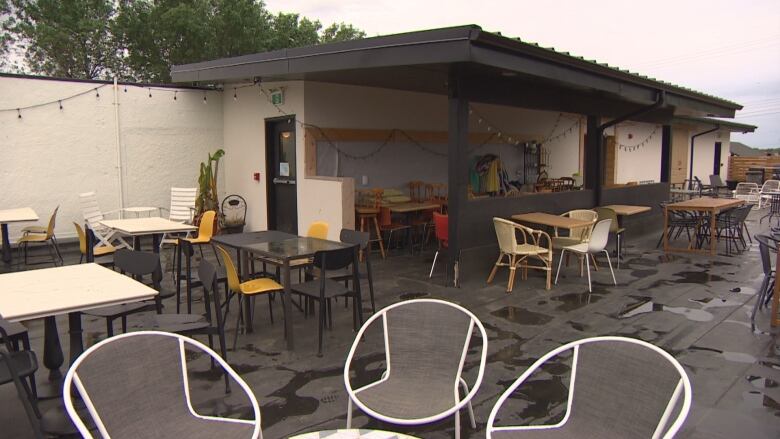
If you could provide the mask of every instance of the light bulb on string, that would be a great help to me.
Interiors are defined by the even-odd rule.
[[[127,86],[124,86],[124,92],[127,93]]]
[[[96,98],[100,99],[98,98],[100,98],[99,89],[97,88],[95,88],[96,96]]]
[[[237,101],[238,100],[236,88],[234,88],[234,93],[233,97],[234,101]]]
[[[58,101],[59,107],[60,111],[61,110],[63,109],[62,102],[61,100]]]
[[[22,119],[22,116],[19,108],[17,108],[18,118],[18,119]]]
[[[151,98],[152,98],[151,88],[148,89],[149,92],[148,97]]]
[[[203,100],[203,104],[207,104],[207,99],[206,92],[204,92]]]
[[[177,95],[178,91],[175,91],[174,94],[173,100],[176,101],[177,99]]]

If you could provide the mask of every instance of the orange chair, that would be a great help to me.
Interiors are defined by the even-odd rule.
[[[371,251],[371,242],[378,242],[382,259],[386,257],[380,226],[378,220],[383,192],[383,189],[369,189],[367,190],[360,190],[356,191],[355,211],[359,225],[358,231],[372,233],[372,227],[376,237],[369,240],[369,244],[366,251]]]
[[[439,243],[429,275],[429,279],[432,277],[436,262],[438,257],[441,252],[448,252],[449,248],[448,244],[449,238],[449,226],[448,215],[444,215],[436,212],[433,213],[433,218],[435,230],[435,235]],[[459,254],[456,260],[454,270],[454,281],[456,287],[458,284],[459,262]],[[449,280],[449,270],[447,270],[446,277],[446,284]]]
[[[312,223],[309,228],[307,232],[307,237],[322,239],[324,240],[327,239],[329,228],[328,223],[321,221],[317,221]]]

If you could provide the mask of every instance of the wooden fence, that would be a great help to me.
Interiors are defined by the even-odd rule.
[[[746,181],[745,176],[745,172],[752,168],[780,168],[780,156],[738,157],[734,156],[729,158],[729,162],[728,179],[742,182]],[[770,172],[765,172],[766,177],[769,178]]]

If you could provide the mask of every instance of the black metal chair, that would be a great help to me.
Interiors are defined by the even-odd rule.
[[[756,293],[756,298],[751,315],[751,327],[755,328],[755,318],[757,311],[767,305],[773,293],[776,275],[771,258],[771,252],[777,254],[778,250],[778,240],[768,235],[759,234],[754,236],[759,244],[759,248],[764,276],[762,283],[759,289]]]
[[[366,271],[360,271],[359,276],[360,280],[367,279],[370,296],[372,313],[376,312],[371,261],[370,253],[369,249],[370,233],[347,229],[341,229],[339,241],[350,244],[357,245],[359,250],[363,254],[366,267]],[[345,282],[345,286],[348,286],[348,282],[352,279],[352,274],[347,272],[343,272],[330,277],[331,279]],[[345,301],[345,306],[349,305]]]
[[[24,380],[28,379],[32,382],[35,373],[38,367],[37,359],[34,352],[28,349],[19,351],[12,346],[12,336],[8,334],[2,325],[0,325],[0,336],[7,351],[0,349],[0,385],[13,382],[16,388],[18,396],[23,405],[24,409],[36,438],[43,438],[40,422],[41,415],[37,405],[37,400],[34,389]]]
[[[319,306],[318,347],[318,356],[322,356],[322,348],[323,332],[327,316],[328,328],[332,327],[331,304],[331,299],[337,297],[353,297],[353,327],[356,331],[358,326],[363,324],[362,306],[359,277],[358,258],[358,245],[346,248],[316,252],[313,259],[313,265],[317,278],[301,283],[292,285],[292,291],[305,297],[308,302],[318,302]],[[352,278],[352,290],[337,281],[329,278],[327,271],[343,270],[350,269]]]
[[[668,226],[668,230],[667,234],[669,240],[675,239],[679,238],[682,233],[685,232],[690,242],[692,236],[692,232],[695,233],[701,218],[689,212],[681,211],[669,211]],[[664,236],[663,230],[655,248],[657,248],[662,244]],[[664,211],[666,203],[660,203],[661,210]]]

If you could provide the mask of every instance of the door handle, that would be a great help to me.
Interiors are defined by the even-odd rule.
[[[286,179],[277,177],[273,179],[273,183],[278,184],[286,184],[295,185],[296,183],[297,182],[293,179]]]

